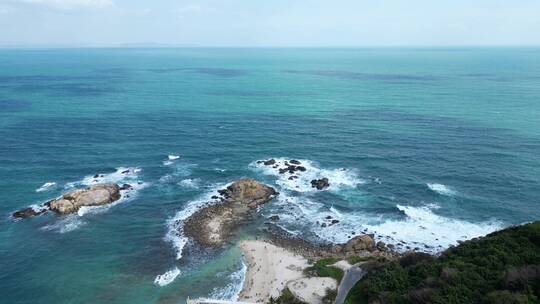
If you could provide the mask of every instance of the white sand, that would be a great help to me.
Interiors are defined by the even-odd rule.
[[[304,278],[303,269],[309,266],[308,261],[303,257],[269,243],[261,241],[242,241],[240,245],[245,257],[245,261],[248,267],[243,289],[238,300],[257,303],[266,303],[272,297],[276,298],[280,296],[282,291],[286,286],[289,281]]]
[[[278,298],[286,287],[300,300],[312,304],[317,304],[322,302],[322,298],[326,295],[328,289],[336,290],[338,286],[337,281],[332,278],[310,277],[305,276],[303,270],[310,266],[306,258],[285,249],[263,241],[242,241],[240,244],[248,268],[243,288],[239,297],[239,301],[255,303],[267,303],[271,297]],[[351,266],[346,262],[339,266],[346,267]]]

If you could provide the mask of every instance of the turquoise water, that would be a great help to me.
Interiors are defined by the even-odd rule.
[[[281,196],[260,211],[263,217],[280,213],[279,227],[314,241],[340,242],[365,228],[387,242],[435,252],[461,240],[481,235],[502,227],[540,218],[540,48],[442,48],[438,49],[116,49],[0,50],[0,297],[7,303],[183,303],[187,296],[234,297],[242,278],[242,261],[235,245],[214,252],[196,247],[176,232],[185,216],[216,189],[243,176],[253,177],[276,186]],[[141,183],[131,195],[113,206],[88,211],[80,216],[59,217],[51,214],[19,221],[9,218],[12,211],[53,198],[71,187],[82,186],[96,173],[104,173],[108,181]],[[255,165],[256,160],[270,157],[299,159],[309,168],[306,177],[292,182],[270,169]],[[331,189],[317,193],[306,185],[310,177],[329,176]],[[181,273],[167,285],[154,283],[156,277],[176,268]],[[323,229],[320,225],[328,214],[341,222]],[[258,231],[257,224],[240,231],[238,237],[248,237]],[[121,166],[137,169],[133,175],[123,177]],[[35,191],[49,181],[53,186]],[[168,155],[181,157],[169,161]]]

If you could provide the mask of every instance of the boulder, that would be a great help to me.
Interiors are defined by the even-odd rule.
[[[123,184],[120,188],[119,190],[132,190],[133,188],[134,187],[129,184]]]
[[[77,212],[82,206],[95,206],[108,204],[120,199],[120,187],[114,183],[108,183],[106,184],[100,184],[94,185],[86,189],[78,189],[65,193],[61,198],[50,201],[49,205],[50,209],[60,214],[67,214]]]
[[[224,196],[230,201],[238,202],[244,204],[250,208],[254,208],[269,201],[272,197],[276,195],[277,193],[274,188],[263,184],[253,179],[240,179],[229,186],[225,189],[219,192]]]
[[[330,186],[328,178],[323,178],[319,179],[315,179],[311,181],[311,183],[312,187],[317,189],[318,190],[322,190]]]
[[[263,164],[266,166],[274,165],[276,163],[275,159],[271,159],[269,160],[263,161]]]
[[[279,221],[280,219],[281,218],[277,215],[273,215],[268,218],[268,219],[272,221]]]
[[[15,218],[25,218],[39,215],[47,211],[47,209],[45,208],[37,208],[29,207],[15,212],[11,215]]]
[[[349,253],[358,253],[365,250],[372,250],[374,249],[376,245],[374,240],[372,236],[368,235],[362,235],[354,237],[345,244],[344,251],[345,251]]]

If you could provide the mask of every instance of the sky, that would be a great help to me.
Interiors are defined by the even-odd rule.
[[[202,0],[198,1],[170,0],[0,0],[0,46],[133,46],[138,45],[189,46],[256,47],[351,47],[374,46],[457,46],[472,45],[487,46],[492,45],[507,46],[540,45],[540,0],[314,0]]]

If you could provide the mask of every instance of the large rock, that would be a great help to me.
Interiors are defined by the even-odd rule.
[[[114,183],[108,183],[106,184],[100,184],[94,185],[86,189],[78,189],[65,193],[61,198],[50,201],[49,204],[50,209],[61,214],[67,214],[77,212],[82,206],[96,206],[108,204],[120,199],[120,187]]]
[[[343,251],[345,251],[345,253],[358,253],[366,250],[370,251],[376,248],[376,245],[374,240],[372,236],[365,234],[367,235],[363,235],[357,236],[348,241],[343,248]]]
[[[232,184],[225,189],[227,190],[220,192],[225,196],[228,201],[232,201],[237,202],[244,204],[250,208],[254,208],[269,201],[276,192],[272,187],[260,183],[253,179],[240,179]]]
[[[186,220],[183,226],[184,232],[199,243],[208,246],[216,246],[220,245],[228,239],[236,228],[247,219],[251,211],[257,207],[269,201],[278,193],[271,187],[258,182],[252,179],[242,179],[235,182],[226,188],[218,191],[222,197],[223,201],[222,203],[209,206],[198,211]]]

